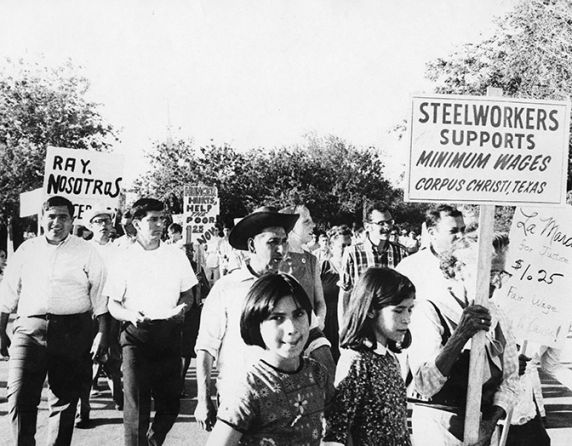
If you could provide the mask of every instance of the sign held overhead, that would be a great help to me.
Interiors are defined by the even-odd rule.
[[[570,104],[565,101],[522,100],[509,98],[485,96],[432,95],[428,96],[414,96],[410,129],[410,159],[406,189],[406,200],[411,201],[438,202],[449,201],[479,204],[502,204],[523,205],[530,204],[561,205],[565,203],[565,190],[568,154],[570,115]]]
[[[123,171],[123,156],[102,152],[54,147],[48,147],[47,152],[43,188],[44,198],[57,195],[68,198],[74,205],[74,215],[75,223],[86,224],[83,220],[85,212],[96,205],[105,207],[114,210],[118,209]]]

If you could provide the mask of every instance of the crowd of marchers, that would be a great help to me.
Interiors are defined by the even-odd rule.
[[[485,357],[478,445],[494,444],[509,413],[507,445],[548,445],[538,367],[572,389],[572,372],[560,364],[558,348],[529,344],[527,356],[520,354],[507,317],[495,302],[508,274],[504,265],[510,238],[501,232],[494,235],[489,300],[486,305],[473,304],[478,242],[476,231],[466,231],[463,213],[448,205],[437,206],[426,212],[423,238],[406,222],[395,223],[390,208],[378,203],[365,210],[362,224],[333,226],[326,232],[317,231],[309,209],[301,203],[279,208],[264,206],[222,228],[221,234],[205,244],[186,243],[182,226],[172,222],[162,201],[142,197],[124,212],[119,233],[114,227],[115,212],[95,206],[86,217],[87,228],[74,231],[74,207],[68,199],[54,195],[43,204],[41,219],[42,235],[28,238],[9,258],[0,250],[0,354],[9,357],[7,384],[8,416],[15,446],[36,445],[37,414],[44,382],[48,383],[48,446],[70,445],[74,428],[91,428],[90,403],[100,376],[107,378],[116,409],[123,411],[124,445],[133,446],[169,444],[168,434],[179,414],[181,398],[186,398],[185,377],[192,358],[196,358],[197,386],[195,419],[209,434],[208,445],[463,445],[471,337],[485,331]],[[408,425],[407,407],[412,407],[411,429]],[[210,385],[217,370],[216,386]]]

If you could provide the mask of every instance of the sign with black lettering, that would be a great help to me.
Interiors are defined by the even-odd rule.
[[[184,220],[183,224],[184,232],[187,238],[187,244],[191,241],[196,243],[205,244],[212,238],[217,235],[216,221],[220,208],[220,202],[218,196],[218,191],[216,187],[202,186],[187,186],[184,188],[183,211]]]
[[[509,98],[484,96],[431,95],[433,96],[413,96],[410,123],[410,158],[405,195],[408,201],[436,202],[451,201],[477,204],[526,205],[546,204],[551,205],[563,205],[565,201],[565,192],[568,157],[570,114],[569,102],[563,101],[522,100]]]
[[[502,282],[502,286],[495,296],[496,303],[502,308],[511,321],[514,332],[518,339],[524,339],[547,345],[557,345],[565,339],[572,317],[572,301],[569,290],[572,286],[572,207],[568,206],[560,208],[538,207],[516,208],[510,233],[510,242],[505,269],[506,276]]]
[[[74,223],[86,225],[84,219],[86,211],[95,205],[117,210],[119,203],[123,172],[123,156],[102,152],[56,147],[48,147],[47,152],[43,188],[44,198],[57,195],[68,198],[74,205]]]

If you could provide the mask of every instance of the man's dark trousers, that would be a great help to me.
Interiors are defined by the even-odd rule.
[[[151,446],[162,445],[168,432],[172,427],[178,415],[180,407],[180,376],[181,362],[180,358],[181,324],[172,320],[149,322],[138,328],[127,322],[121,334],[121,342],[123,358],[125,446]],[[154,400],[156,414],[150,427],[151,396]]]
[[[55,315],[40,315],[29,317],[19,317],[14,323],[14,331],[10,353],[8,380],[9,417],[12,427],[13,437],[17,446],[35,446],[35,438],[38,406],[40,402],[43,384],[47,374],[49,415],[47,446],[70,446],[73,431],[76,408],[82,383],[90,373],[90,350],[92,341],[91,318],[90,312],[81,314],[61,316]]]

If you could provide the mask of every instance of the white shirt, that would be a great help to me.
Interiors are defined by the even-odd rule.
[[[118,252],[119,247],[110,241],[104,244],[103,245],[99,243],[92,239],[89,242],[96,250],[100,255],[103,260],[105,265],[108,270],[111,265],[111,262],[114,256]]]
[[[216,361],[216,366],[219,373],[217,389],[221,395],[232,386],[238,373],[242,371],[249,365],[258,359],[263,351],[262,347],[246,345],[240,333],[240,322],[243,305],[249,290],[258,277],[251,272],[246,264],[241,268],[233,271],[216,282],[208,295],[202,310],[199,332],[195,348],[196,353],[201,350],[208,352]],[[329,346],[329,342],[322,336],[310,343],[305,350],[306,354],[324,345]],[[319,319],[312,313],[310,328],[317,328]]]
[[[199,332],[195,348],[196,352],[202,350],[207,352],[216,359],[216,366],[219,373],[218,378],[218,393],[224,393],[223,387],[228,374],[230,383],[236,375],[238,368],[242,369],[260,356],[263,348],[256,346],[247,346],[242,339],[240,332],[240,321],[243,304],[247,294],[257,277],[252,274],[248,267],[244,267],[234,271],[218,280],[214,285],[205,301],[202,311]]]
[[[415,287],[417,300],[424,299],[434,300],[436,292],[446,299],[448,298],[448,284],[440,267],[440,259],[433,252],[431,248],[425,248],[405,258],[394,269],[409,278]]]
[[[18,316],[42,315],[48,313],[59,315],[79,314],[92,310],[95,317],[107,311],[107,299],[102,294],[106,273],[102,258],[90,243],[73,235],[69,236],[57,245],[49,244],[45,237],[38,237],[27,240],[22,244],[11,258],[0,286],[0,311],[10,313],[17,309]]]
[[[174,246],[161,243],[157,249],[151,250],[146,250],[136,241],[130,246],[120,250],[114,257],[110,267],[108,280],[103,293],[110,298],[121,303],[127,310],[140,311],[151,319],[164,319],[169,311],[177,306],[181,293],[190,289],[198,283],[197,279],[189,261],[184,252]]]

